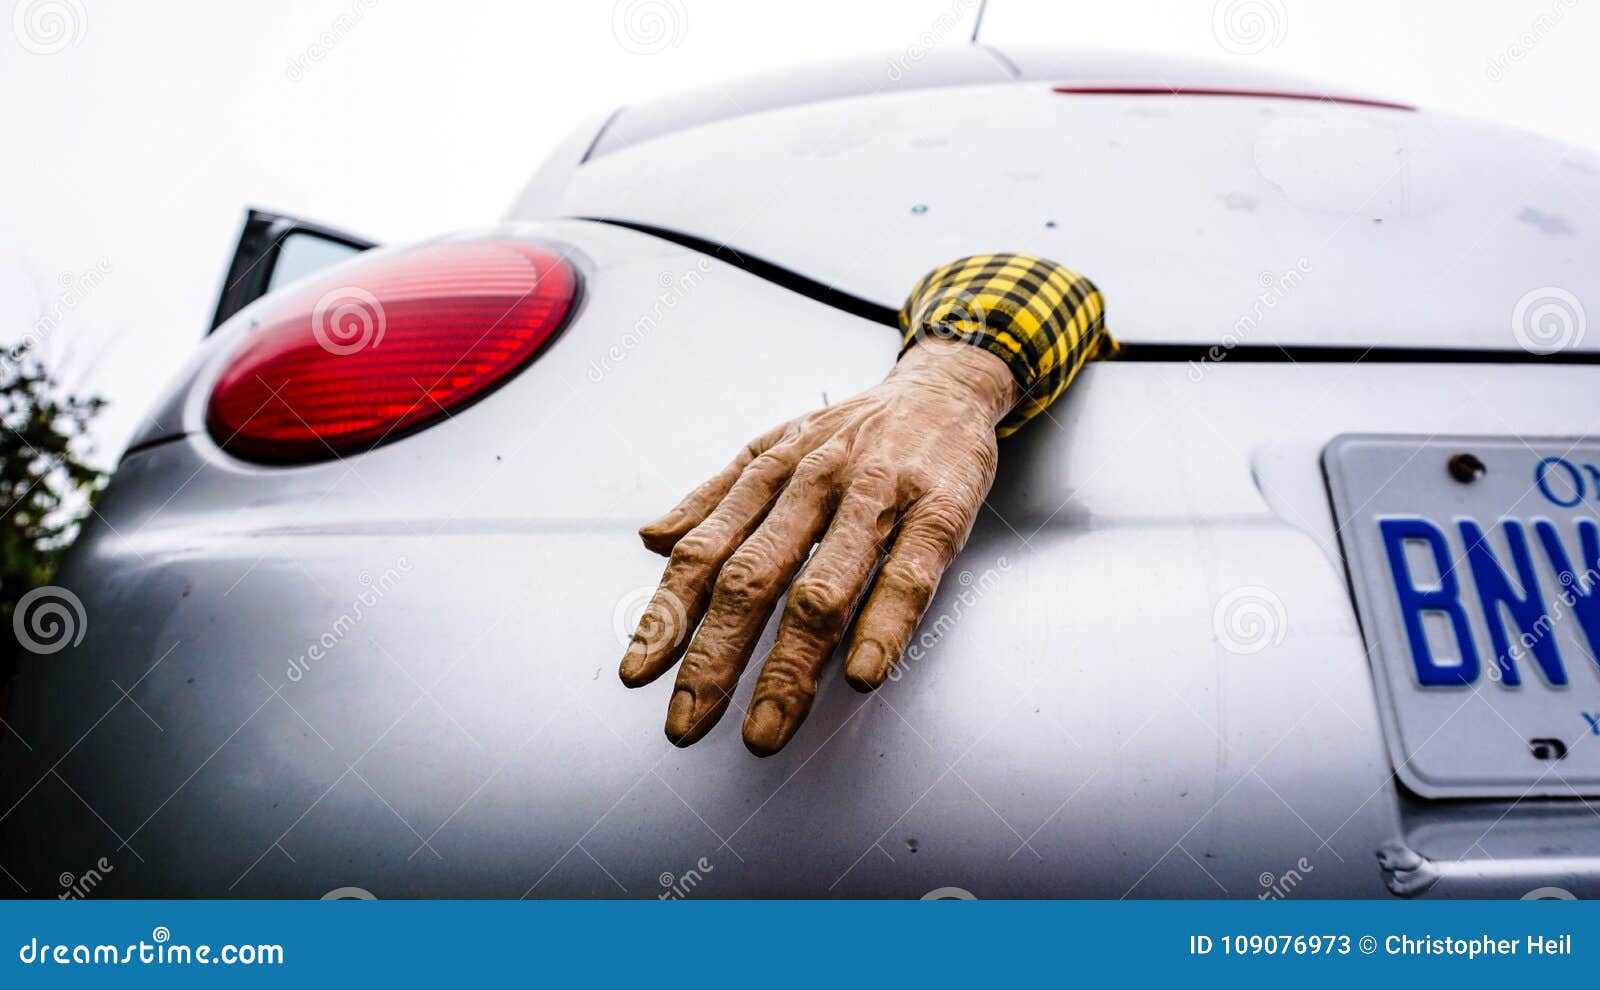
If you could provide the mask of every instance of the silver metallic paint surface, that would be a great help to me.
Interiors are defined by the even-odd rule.
[[[1358,345],[1516,349],[1518,304],[1552,286],[1583,300],[1600,300],[1600,156],[1555,141],[1443,114],[1263,98],[1075,95],[1053,93],[1044,81],[931,88],[825,101],[718,120],[631,144],[576,167],[560,197],[546,186],[515,208],[513,216],[573,215],[613,217],[686,232],[779,262],[826,284],[896,308],[921,274],[958,256],[995,251],[1027,251],[1060,261],[1092,277],[1108,298],[1107,325],[1123,340],[1138,342]],[[1600,350],[1600,335],[1589,334],[1576,349]]]
[[[811,718],[790,747],[770,761],[748,756],[731,721],[691,750],[674,750],[660,732],[670,680],[630,693],[614,679],[627,621],[663,565],[639,546],[633,528],[714,468],[758,427],[873,383],[894,358],[894,334],[635,233],[571,222],[525,229],[578,247],[590,295],[576,324],[510,385],[443,424],[348,461],[275,471],[232,462],[198,429],[208,370],[183,414],[189,437],[130,457],[60,578],[85,601],[89,632],[81,647],[27,662],[20,685],[17,728],[32,750],[7,742],[6,830],[23,845],[31,885],[105,854],[116,864],[108,894],[314,896],[348,884],[392,896],[657,896],[664,876],[699,872],[695,896],[912,896],[954,885],[984,896],[1259,896],[1294,869],[1297,896],[1383,896],[1376,850],[1406,835],[1317,463],[1328,438],[1352,430],[1551,433],[1596,406],[1590,368],[1237,365],[1094,365],[1059,407],[1007,443],[991,503],[922,628],[938,632],[899,679],[874,696],[856,695],[830,670]],[[1266,589],[1284,617],[1254,652],[1229,652],[1216,608],[1240,589]],[[617,361],[607,354],[686,272],[699,277]],[[1500,412],[1449,400],[1471,388],[1508,398]],[[1534,859],[1548,835],[1512,814]],[[238,335],[241,322],[219,333],[209,364]],[[1533,867],[1502,882],[1507,889],[1539,879]],[[303,659],[330,634],[325,656]]]

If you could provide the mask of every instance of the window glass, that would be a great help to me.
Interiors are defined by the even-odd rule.
[[[269,279],[266,290],[270,291],[359,253],[360,249],[302,231],[295,231],[288,234],[281,243],[277,260]]]

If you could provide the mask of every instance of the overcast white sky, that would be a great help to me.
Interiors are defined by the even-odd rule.
[[[965,25],[940,43],[965,44],[976,0],[814,0],[798,5],[704,0],[571,0],[562,4],[395,0],[115,3],[105,0],[7,0],[12,20],[0,32],[0,293],[0,340],[19,337],[49,312],[47,352],[71,357],[67,376],[113,400],[101,429],[102,456],[112,457],[204,332],[245,205],[303,215],[390,244],[500,217],[548,148],[594,111],[752,72],[845,54],[905,52],[954,15]],[[1181,55],[1251,65],[1511,124],[1600,149],[1600,8],[1594,0],[1119,0],[1099,3],[990,0],[983,40]]]

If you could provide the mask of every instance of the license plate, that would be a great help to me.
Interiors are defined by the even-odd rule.
[[[1425,797],[1600,796],[1600,450],[1600,441],[1587,439],[1346,435],[1335,438],[1322,454],[1340,540],[1375,681],[1389,751],[1401,781]]]

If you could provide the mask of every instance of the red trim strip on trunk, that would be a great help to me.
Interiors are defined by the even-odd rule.
[[[1219,88],[1176,88],[1153,86],[1096,86],[1062,85],[1053,87],[1055,93],[1086,95],[1214,96],[1225,97],[1246,97],[1310,101],[1408,111],[1416,111],[1416,106],[1395,102],[1365,98],[1300,92]]]

